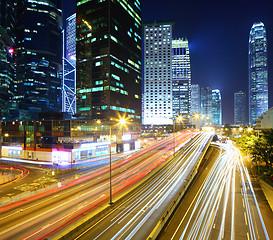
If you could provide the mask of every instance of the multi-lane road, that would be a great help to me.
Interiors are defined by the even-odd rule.
[[[161,217],[185,183],[203,152],[206,147],[210,142],[212,134],[201,134],[194,139],[174,158],[166,164],[151,178],[129,198],[121,204],[112,209],[107,215],[100,219],[99,219],[82,233],[73,239],[146,239],[154,228]]]
[[[244,240],[255,239],[270,239],[263,220],[257,201],[249,175],[248,171],[244,165],[242,158],[238,149],[231,145],[223,144],[217,144],[221,155],[213,162],[209,162],[205,169],[203,174],[198,179],[183,201],[176,213],[162,234],[160,239],[240,239]]]
[[[7,205],[1,207],[0,212],[0,239],[41,239],[57,237],[65,231],[73,226],[78,224],[86,218],[94,215],[105,207],[109,201],[109,167],[105,167],[86,176],[66,183],[58,188],[56,187],[23,200]],[[167,158],[173,153],[173,137],[170,137],[136,154],[117,162],[112,165],[112,184],[113,202],[121,195],[127,193],[130,189],[135,187],[139,182],[153,174],[158,167],[165,163]],[[197,134],[185,132],[176,135],[175,142],[183,145]],[[200,143],[204,144],[204,138]]]

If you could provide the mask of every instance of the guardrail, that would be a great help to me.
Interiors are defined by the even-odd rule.
[[[147,240],[151,240],[156,239],[166,224],[179,203],[193,180],[195,177],[198,171],[200,165],[207,151],[209,146],[212,139],[212,136],[204,148],[202,154],[197,162],[197,163],[193,169],[189,177],[184,184],[179,192],[174,199],[165,212],[160,219],[156,226],[148,237]]]

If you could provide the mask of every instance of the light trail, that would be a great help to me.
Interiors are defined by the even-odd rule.
[[[14,217],[20,218],[26,213],[31,213],[32,209],[49,203],[53,198],[57,202],[44,209],[40,209],[41,212],[33,217],[22,218],[20,222],[4,229],[0,233],[1,236],[16,236],[16,231],[20,229],[21,232],[26,232],[26,230],[33,229],[32,232],[22,238],[29,239],[45,238],[78,220],[81,217],[108,201],[109,197],[109,182],[108,178],[109,166],[93,173],[73,181],[63,184],[61,188],[55,188],[37,195],[9,205],[3,206],[0,210],[0,212],[5,213],[11,211],[16,208],[21,207],[19,212],[15,210],[16,214],[13,212],[3,217],[8,219]],[[141,179],[158,166],[166,161],[172,146],[173,139],[171,137],[137,153],[112,165],[113,177],[113,183],[114,187],[113,196],[119,194],[127,189]],[[183,133],[176,137],[182,142],[181,146],[197,133]],[[76,196],[72,194],[76,189],[80,189]],[[96,185],[92,184],[91,180],[100,183]],[[149,156],[144,160],[142,159],[145,154]],[[58,202],[58,199],[64,199],[65,202]],[[140,160],[134,160],[141,156]],[[161,147],[165,144],[168,147]],[[65,197],[63,193],[70,197]],[[33,226],[42,226],[38,228]],[[102,180],[98,178],[102,176]],[[102,175],[106,173],[108,175]],[[161,150],[156,150],[158,148]],[[96,187],[91,187],[93,185]]]
[[[175,188],[180,188],[184,183],[184,179],[187,179],[200,156],[204,147],[211,135],[203,134],[189,144],[189,146],[183,149],[183,153],[178,154],[177,159],[171,163],[165,171],[157,175],[155,179],[132,198],[127,202],[122,204],[122,208],[118,214],[110,219],[111,220],[103,230],[89,238],[96,239],[103,239],[105,233],[108,239],[139,239],[138,233],[141,233],[143,228],[149,219],[154,219],[153,215],[162,210],[167,198],[171,195]],[[82,237],[88,232],[95,232],[94,228],[98,226],[95,223],[76,239],[80,239]],[[128,216],[132,216],[129,219]],[[108,237],[110,233],[111,237]]]
[[[29,170],[26,169],[22,167],[14,166],[4,165],[0,165],[0,171],[7,170],[11,171],[9,172],[16,171],[21,173],[19,174],[18,174],[14,177],[6,182],[7,183],[3,183],[0,185],[0,189],[2,187],[6,187],[6,186],[11,184],[15,182],[28,176],[29,174]],[[12,167],[12,171],[11,169]]]
[[[241,155],[238,149],[232,145],[222,144],[218,144],[215,146],[222,150],[219,156],[208,175],[203,183],[194,199],[194,203],[192,203],[186,213],[190,213],[190,207],[192,210],[180,236],[179,239],[211,239],[212,235],[212,229],[214,229],[214,238],[216,239],[215,224],[219,225],[218,230],[218,240],[225,238],[225,234],[229,233],[232,240],[236,238],[235,228],[236,224],[235,212],[236,190],[235,188],[241,184],[235,180],[239,173],[240,175],[242,184],[243,202],[243,206],[246,210],[245,215],[246,227],[247,229],[245,237],[253,240],[260,239],[262,235],[265,239],[269,240],[269,238],[263,221],[251,182],[247,169],[244,165]],[[171,240],[175,238],[179,231],[177,228],[171,238]],[[181,227],[185,219],[185,215],[179,224],[179,228]],[[227,218],[231,218],[228,224]],[[262,228],[258,228],[261,224]],[[218,220],[216,221],[216,216]]]

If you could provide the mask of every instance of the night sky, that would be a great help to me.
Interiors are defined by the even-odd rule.
[[[173,37],[187,37],[190,45],[190,52],[192,71],[192,84],[200,84],[201,87],[210,87],[214,89],[218,88],[222,92],[223,106],[223,123],[233,124],[233,96],[234,92],[241,91],[248,92],[248,42],[249,32],[254,22],[258,21],[262,21],[265,25],[267,33],[268,53],[269,95],[269,108],[273,106],[273,0],[222,0],[224,1],[214,0],[203,1],[197,0],[142,0],[142,17],[143,21],[175,21]],[[75,12],[75,0],[64,0],[64,15],[69,16]]]

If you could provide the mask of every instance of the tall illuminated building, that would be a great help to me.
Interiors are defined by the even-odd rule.
[[[71,115],[76,115],[76,13],[66,19],[66,29],[62,36],[64,36],[63,43],[64,44],[63,49],[63,71],[62,78],[63,76],[62,87],[62,111],[70,114]]]
[[[212,122],[212,89],[208,87],[201,89],[201,114],[204,119],[206,119],[206,122]]]
[[[76,62],[77,94],[77,115],[83,119],[94,119],[111,120],[119,118],[123,116],[131,118],[134,121],[140,123],[141,119],[141,47],[142,43],[141,32],[141,5],[139,0],[130,0],[126,1],[113,0],[95,1],[77,0],[76,15],[77,15],[76,42],[76,46],[77,58]]]
[[[144,24],[144,79],[143,122],[144,125],[173,125],[173,111],[172,106],[173,96],[172,73],[172,35],[173,23],[169,22],[156,22],[154,23],[150,23]]]
[[[62,0],[22,0],[17,2],[16,32],[17,76],[18,94],[17,99],[20,111],[24,111],[27,113],[23,116],[18,117],[23,118],[38,119],[38,112],[49,111],[61,111],[61,80],[59,73],[62,67]]]
[[[258,116],[262,115],[262,113],[268,110],[268,78],[267,55],[267,49],[266,30],[264,24],[261,22],[257,22],[253,24],[253,25],[250,31],[249,40],[249,51],[248,55],[249,59],[249,124],[251,125],[255,124],[255,121]]]
[[[237,125],[242,126],[247,125],[247,106],[246,95],[244,92],[240,91],[235,93],[234,94],[234,124]]]
[[[188,40],[182,38],[172,39],[172,70],[173,106],[173,116],[175,117],[179,116],[183,116],[184,124],[188,124],[188,117],[190,113],[191,93],[191,75],[190,58]]]
[[[201,103],[200,86],[197,84],[192,84],[191,87],[191,113],[192,115],[197,114],[198,114],[202,111],[200,110],[201,108]]]
[[[222,105],[221,94],[219,90],[217,89],[213,90],[212,91],[212,110],[211,114],[212,118],[212,124],[215,125],[222,125]]]
[[[13,99],[16,93],[15,72],[15,52],[14,48],[15,42],[15,34],[14,30],[15,24],[15,1],[11,0],[1,0],[0,5],[0,107],[2,110],[2,114],[4,118],[9,114],[9,109],[11,108]]]

